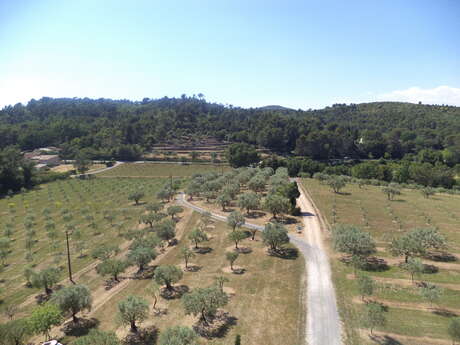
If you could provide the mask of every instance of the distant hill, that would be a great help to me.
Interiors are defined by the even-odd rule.
[[[106,159],[114,158],[121,159],[133,158],[161,143],[181,141],[184,137],[189,138],[212,137],[221,142],[242,142],[261,147],[283,154],[294,154],[320,160],[340,158],[347,156],[353,158],[386,158],[400,159],[409,154],[409,158],[419,154],[419,160],[428,162],[445,161],[452,165],[460,163],[460,107],[392,102],[382,102],[355,104],[337,104],[317,110],[294,110],[278,105],[270,105],[259,108],[245,108],[225,106],[217,103],[210,103],[202,99],[184,96],[180,98],[145,99],[137,102],[126,100],[63,98],[59,99],[47,98],[32,100],[26,105],[7,106],[0,111],[0,149],[10,145],[16,145],[22,150],[31,150],[42,147],[55,146],[62,148],[61,155],[70,159],[82,151],[91,158]]]
[[[257,108],[257,109],[266,110],[273,110],[290,111],[294,110],[294,109],[278,105],[269,105],[265,106]]]

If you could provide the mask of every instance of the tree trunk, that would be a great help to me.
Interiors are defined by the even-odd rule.
[[[77,323],[78,322],[78,318],[76,317],[76,313],[72,313],[72,318],[74,323]]]
[[[171,291],[172,290],[173,290],[172,286],[170,282],[166,282],[166,286],[167,290]]]
[[[119,282],[118,275],[119,274],[114,274],[114,280],[118,282]]]
[[[409,256],[407,255],[405,255],[405,263],[408,263],[408,260]]]
[[[205,315],[205,311],[206,310],[202,309],[201,314],[203,320],[206,325],[208,325],[208,323]]]
[[[255,236],[256,232],[255,230],[252,230],[252,240],[254,241],[255,240]]]
[[[236,249],[238,249],[238,243],[239,242],[235,241]]]
[[[132,333],[133,332],[136,333],[137,331],[137,327],[135,323],[135,320],[131,320],[131,325],[130,329]]]
[[[52,292],[51,288],[50,288],[47,286],[45,286],[45,291],[46,295],[50,295]]]
[[[185,259],[185,267],[187,270],[188,266],[188,261],[189,260]]]
[[[156,295],[154,297],[153,309],[156,310],[156,306],[157,302],[158,299]]]
[[[231,266],[231,270],[233,271],[233,262],[230,262]]]

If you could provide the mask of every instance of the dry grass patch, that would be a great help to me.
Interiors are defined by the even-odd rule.
[[[419,287],[411,282],[409,274],[399,267],[402,258],[393,258],[388,251],[387,247],[392,238],[400,236],[414,227],[437,227],[441,233],[447,237],[451,261],[442,262],[434,256],[423,258],[423,263],[437,267],[438,271],[434,273],[425,273],[416,279],[430,282],[443,288],[443,293],[435,307],[446,310],[459,308],[460,274],[458,270],[460,264],[457,260],[457,256],[460,251],[460,234],[458,227],[460,216],[460,196],[439,194],[428,199],[424,198],[420,192],[415,190],[405,190],[393,201],[388,201],[380,187],[368,186],[361,188],[357,185],[349,184],[344,188],[341,194],[335,194],[326,186],[313,179],[303,179],[302,183],[311,195],[318,208],[330,224],[339,223],[356,225],[370,233],[378,244],[377,257],[385,259],[390,268],[379,272],[371,271],[366,272],[379,283],[374,298],[388,302],[387,325],[379,330],[387,334],[400,334],[403,344],[410,343],[405,337],[421,337],[419,344],[430,343],[422,338],[425,334],[434,339],[438,338],[441,345],[447,338],[447,324],[452,314],[438,313],[426,309],[426,301],[422,298]],[[366,337],[362,338],[360,330],[363,326],[361,317],[362,307],[353,301],[359,296],[357,283],[353,276],[353,269],[341,261],[341,255],[331,251],[333,277],[336,287],[341,316],[346,326],[347,344],[375,343]]]
[[[229,328],[225,337],[217,339],[217,343],[224,345],[234,344],[235,334],[240,334],[244,343],[273,345],[296,344],[302,343],[302,324],[303,307],[299,302],[302,289],[301,282],[304,271],[303,259],[299,257],[293,260],[281,259],[267,255],[266,249],[260,241],[243,240],[242,246],[253,248],[252,254],[238,256],[236,265],[245,269],[245,274],[240,275],[222,272],[228,265],[225,256],[225,251],[232,243],[226,238],[229,230],[225,224],[216,221],[214,228],[208,230],[214,237],[208,242],[202,245],[212,247],[212,251],[205,254],[197,254],[193,259],[193,264],[202,267],[198,272],[184,272],[184,277],[178,284],[192,289],[196,287],[205,287],[213,284],[216,276],[225,275],[230,281],[224,285],[226,290],[232,292],[229,303],[224,309],[236,321]],[[150,280],[132,280],[128,287],[112,298],[110,302],[96,312],[94,316],[99,320],[101,329],[114,330],[122,336],[127,330],[114,324],[118,301],[130,294],[138,294],[153,302],[145,292]],[[161,298],[157,306],[163,311],[161,316],[154,316],[154,312],[142,326],[156,325],[160,331],[172,325],[194,325],[197,320],[193,317],[185,315],[180,299],[165,300]],[[182,265],[183,261],[180,255],[180,247],[192,245],[184,238],[178,246],[165,255],[157,264],[167,264]],[[189,230],[198,223],[198,216],[196,213],[185,228]],[[201,338],[201,344],[211,344],[212,340]],[[283,324],[283,332],[279,331]]]

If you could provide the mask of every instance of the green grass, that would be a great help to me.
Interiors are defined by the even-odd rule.
[[[201,338],[200,344],[210,344],[233,345],[236,334],[241,334],[243,344],[263,344],[268,345],[301,344],[303,337],[303,307],[301,302],[302,280],[304,269],[303,259],[299,257],[293,260],[282,259],[266,255],[266,250],[261,241],[244,240],[241,246],[251,247],[253,251],[249,254],[240,254],[235,265],[245,268],[246,272],[241,275],[221,272],[223,268],[228,267],[228,263],[225,258],[225,253],[235,245],[226,237],[230,230],[225,224],[217,222],[214,229],[209,229],[208,233],[212,236],[212,240],[202,245],[212,247],[212,252],[205,254],[199,254],[192,260],[193,264],[203,267],[197,272],[185,272],[184,277],[178,284],[187,285],[190,289],[206,286],[213,284],[215,275],[224,275],[231,280],[225,285],[233,290],[235,294],[230,300],[228,305],[223,308],[236,318],[236,324],[232,326],[226,336],[213,341]],[[113,321],[117,311],[117,302],[130,294],[145,295],[145,288],[149,284],[149,280],[134,280],[122,293],[118,294],[102,308],[97,311],[95,317],[101,321],[100,328],[108,330],[118,330]],[[169,309],[167,314],[150,320],[160,331],[169,326],[176,325],[191,325],[195,322],[194,318],[185,315],[180,300],[161,300],[160,307]],[[159,262],[154,264],[181,264],[182,260],[179,255],[180,247],[192,245],[185,239]],[[199,217],[195,214],[186,227],[187,231],[191,230]]]
[[[142,189],[146,195],[143,201],[149,201],[154,200],[156,192],[165,181],[161,179],[94,179],[89,180],[70,179],[42,185],[34,190],[16,195],[11,198],[0,199],[0,231],[4,231],[6,224],[11,223],[13,227],[11,253],[7,259],[7,265],[0,274],[1,285],[0,298],[4,302],[0,308],[10,304],[20,304],[28,295],[35,294],[40,290],[25,287],[25,279],[23,275],[23,269],[28,264],[32,264],[36,270],[54,265],[55,255],[59,254],[65,254],[65,223],[62,213],[65,208],[73,218],[68,223],[73,224],[77,230],[81,231],[86,248],[83,252],[84,256],[80,258],[75,248],[76,241],[71,238],[71,248],[73,271],[76,272],[91,263],[92,259],[88,253],[94,248],[104,243],[120,243],[124,240],[118,235],[118,230],[103,216],[107,210],[111,212],[116,216],[112,223],[120,225],[123,232],[137,223],[142,206],[135,206],[126,198],[133,189]],[[24,220],[28,215],[35,218],[33,228],[36,232],[35,245],[32,250],[33,256],[33,262],[27,262],[25,258],[25,229]],[[57,234],[54,247],[45,228],[46,218],[42,211],[47,207],[50,212],[49,219],[55,223]],[[65,255],[60,258],[61,278],[65,278],[67,274]],[[90,228],[86,215],[93,216],[97,229]]]
[[[181,177],[187,177],[197,173],[215,172],[219,173],[227,171],[231,169],[228,165],[198,164],[187,164],[187,165],[168,163],[126,163],[106,171],[99,174],[99,176],[110,177],[166,177],[170,176]]]
[[[331,226],[335,223],[353,224],[372,234],[379,248],[377,256],[383,258],[393,258],[386,249],[392,238],[400,236],[414,227],[436,226],[448,239],[450,252],[459,254],[460,250],[460,234],[458,227],[460,216],[460,196],[438,194],[426,200],[418,190],[403,190],[401,195],[396,197],[396,201],[388,201],[380,187],[367,186],[360,189],[357,185],[349,184],[343,189],[341,194],[335,194],[326,186],[313,179],[304,179],[302,182],[313,198],[316,204]],[[449,318],[423,311],[391,308],[387,315],[388,323],[383,331],[411,336],[425,335],[447,339],[446,326]],[[356,330],[361,327],[360,318],[361,307],[351,301],[358,294],[356,281],[346,278],[354,271],[336,258],[332,260],[333,276],[336,287],[341,315],[346,327],[347,339],[348,344],[362,344],[363,341]],[[405,287],[386,282],[375,294],[376,298],[396,303],[426,304],[419,294],[418,288],[410,286]],[[438,273],[424,274],[418,279],[435,283],[460,284],[460,270],[449,270],[440,268]],[[444,289],[444,293],[438,304],[442,308],[460,308],[459,291]],[[380,272],[365,272],[369,275],[382,278],[410,279],[409,275],[396,265],[392,265],[389,270]],[[437,262],[429,262],[436,266]],[[459,261],[452,263],[460,265]]]

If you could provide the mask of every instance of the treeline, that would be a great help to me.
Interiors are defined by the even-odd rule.
[[[449,189],[453,188],[460,190],[460,181],[455,178],[460,173],[459,164],[453,168],[441,163],[433,164],[426,162],[419,162],[406,159],[396,161],[383,159],[368,161],[356,161],[333,165],[312,160],[308,158],[291,157],[287,158],[281,158],[273,156],[262,161],[262,167],[269,167],[276,169],[279,167],[286,167],[290,176],[293,177],[298,176],[311,177],[317,173],[323,173],[327,175],[334,175],[349,176],[363,181],[367,184],[371,184],[380,185],[379,181],[390,183],[409,184],[432,187],[437,187]]]
[[[62,147],[63,158],[73,158],[77,152],[84,151],[90,158],[131,160],[138,159],[145,150],[150,150],[153,144],[168,141],[180,141],[186,138],[212,137],[233,142],[242,142],[266,148],[278,153],[305,156],[315,160],[326,160],[348,157],[356,159],[371,158],[401,159],[405,157],[421,156],[432,164],[441,162],[451,167],[460,162],[460,108],[449,106],[437,106],[387,102],[345,105],[339,104],[319,110],[247,109],[206,102],[203,97],[188,97],[184,95],[180,98],[145,99],[139,102],[104,99],[61,99],[43,98],[39,100],[32,100],[26,105],[19,104],[3,108],[0,112],[0,147],[18,145],[23,150],[52,145]]]

